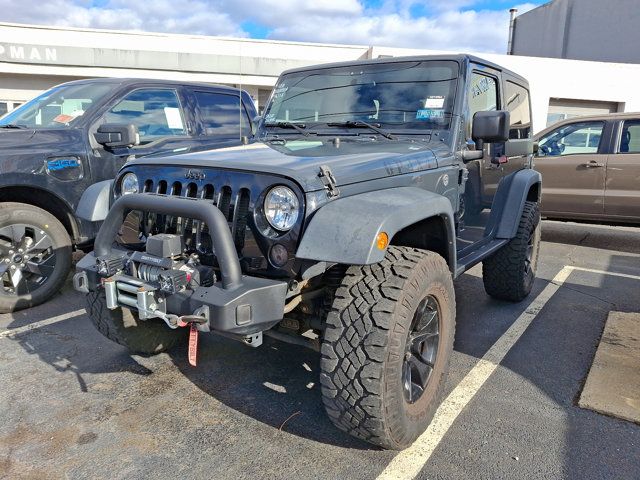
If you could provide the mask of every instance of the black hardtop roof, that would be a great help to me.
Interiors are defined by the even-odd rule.
[[[469,54],[443,54],[439,55],[427,55],[409,56],[385,57],[374,59],[358,60],[315,65],[287,70],[282,74],[309,71],[313,71],[328,68],[347,66],[368,65],[372,64],[406,62],[407,61],[446,60],[455,61],[461,64],[472,62],[487,66],[507,74],[528,85],[528,81],[523,77],[508,69],[497,64],[479,57]]]
[[[195,82],[170,80],[138,78],[116,78],[109,77],[105,78],[90,78],[65,82],[61,85],[92,83],[101,83],[119,85],[125,86],[138,84],[153,85],[159,85],[186,86],[212,89],[225,90],[231,92],[236,92],[240,89],[234,87],[223,85],[201,82]]]

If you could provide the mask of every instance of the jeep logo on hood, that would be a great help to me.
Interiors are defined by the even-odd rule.
[[[187,179],[198,180],[204,180],[206,176],[206,175],[203,171],[199,170],[197,170],[189,169],[185,175],[186,180]]]

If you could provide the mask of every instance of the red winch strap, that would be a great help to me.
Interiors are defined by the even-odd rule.
[[[194,323],[190,323],[189,341],[188,350],[188,360],[191,365],[195,367],[197,364],[198,333],[197,325]]]

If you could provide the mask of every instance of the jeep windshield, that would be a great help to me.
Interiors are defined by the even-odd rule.
[[[98,83],[82,83],[57,86],[49,90],[0,118],[0,128],[28,128],[32,129],[43,128],[64,128],[74,124],[93,105],[115,88],[116,84]]]
[[[455,101],[459,66],[457,62],[451,61],[425,60],[377,63],[324,68],[289,73],[282,76],[275,88],[265,113],[263,127],[270,130],[276,129],[281,133],[299,133],[300,129],[318,134],[334,134],[338,131],[348,131],[352,133],[422,133],[433,129],[445,130],[449,128]],[[368,125],[376,128],[362,128]]]

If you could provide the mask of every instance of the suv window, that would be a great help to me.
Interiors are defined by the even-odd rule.
[[[507,80],[505,89],[506,99],[506,108],[510,113],[510,126],[509,139],[522,139],[531,137],[531,120],[529,96],[529,92],[523,87]]]
[[[474,114],[480,111],[489,111],[499,109],[497,79],[493,77],[475,72],[471,74],[471,82],[468,91],[468,99],[469,119],[467,136],[471,137],[471,125]]]
[[[194,93],[200,116],[204,125],[206,135],[227,135],[232,136],[247,135],[251,135],[251,125],[245,109],[241,104],[239,96],[212,92],[196,91]]]
[[[618,150],[619,153],[640,153],[640,120],[631,120],[624,122]]]
[[[477,111],[490,111],[498,109],[498,94],[497,81],[495,78],[482,74],[474,72],[472,73],[469,97],[469,107],[471,119]]]
[[[141,143],[149,142],[164,136],[186,136],[187,132],[180,105],[176,92],[168,89],[139,89],[130,93],[115,105],[105,116],[105,122],[110,123],[116,123],[133,124],[139,129]]]
[[[541,139],[539,143],[540,147],[540,154],[550,156],[563,156],[575,154],[593,154],[598,152],[604,126],[604,122],[581,122],[572,124],[565,125],[551,132]]]

